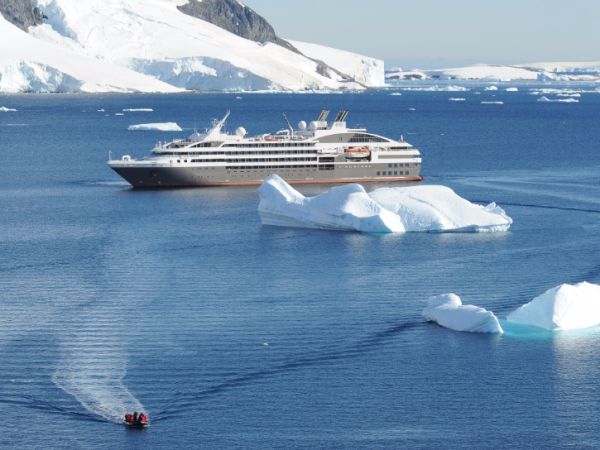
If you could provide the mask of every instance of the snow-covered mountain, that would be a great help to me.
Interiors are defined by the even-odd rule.
[[[308,47],[306,56],[294,46],[272,34],[270,41],[258,42],[242,36],[258,39],[270,35],[269,26],[259,24],[249,7],[247,13],[250,18],[244,29],[227,30],[226,18],[230,16],[237,21],[234,11],[241,16],[246,7],[234,0],[208,0],[204,8],[195,0],[66,0],[6,0],[0,0],[0,7],[8,2],[29,2],[45,15],[45,23],[28,27],[29,35],[0,18],[0,92],[38,91],[99,92],[114,91],[171,92],[181,90],[315,90],[361,89],[384,84],[383,61],[318,46]],[[206,18],[220,25],[197,18],[210,11],[206,5],[212,5],[214,15]]]

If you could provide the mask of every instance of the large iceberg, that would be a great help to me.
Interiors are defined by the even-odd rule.
[[[258,208],[263,224],[269,225],[381,233],[399,232],[496,232],[508,230],[513,220],[505,214],[504,210],[493,203],[485,207],[473,204],[460,197],[447,187],[430,185],[406,187],[383,188],[367,193],[363,187],[357,184],[349,184],[334,188],[330,191],[312,198],[308,198],[299,193],[277,175],[272,175],[264,181],[259,190],[261,200]]]
[[[423,310],[422,315],[428,321],[435,322],[443,327],[458,331],[488,333],[504,333],[496,317],[493,313],[482,308],[471,305],[463,305],[459,297],[454,294],[446,294],[429,298],[428,303],[428,307]]]
[[[533,301],[522,306],[507,316],[508,321],[540,327],[550,331],[583,329],[595,326],[600,324],[600,286],[585,282],[574,285],[564,284],[549,290],[537,297]]]

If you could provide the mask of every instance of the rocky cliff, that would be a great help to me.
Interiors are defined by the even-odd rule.
[[[44,16],[40,9],[34,6],[32,0],[0,0],[0,12],[5,19],[9,22],[25,31],[31,26],[39,25],[44,23]]]
[[[243,5],[236,0],[188,0],[190,2],[177,8],[185,14],[208,22],[230,32],[246,39],[258,42],[269,42],[274,43],[297,53],[299,52],[290,44],[277,36],[272,26],[261,16],[248,7]]]

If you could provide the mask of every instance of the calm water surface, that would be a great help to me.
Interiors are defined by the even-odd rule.
[[[579,103],[538,103],[523,85],[518,93],[501,91],[489,92],[478,86],[467,92],[402,92],[403,96],[389,96],[390,91],[337,95],[190,94],[186,95],[0,95],[0,105],[19,110],[0,114],[0,389],[1,446],[17,448],[542,448],[598,448],[600,444],[600,329],[557,333],[510,328],[501,336],[458,333],[424,322],[420,314],[429,296],[454,292],[466,303],[491,309],[501,318],[548,289],[563,283],[600,282],[600,93],[583,93]],[[348,125],[364,125],[372,132],[409,141],[422,151],[425,183],[446,185],[474,203],[499,203],[515,221],[509,232],[494,234],[429,234],[377,235],[262,226],[257,211],[257,187],[133,190],[106,166],[108,152],[143,157],[157,140],[181,139],[231,108],[229,130],[244,126],[251,136],[284,128],[281,111],[293,122],[313,120],[322,109],[349,109]],[[119,418],[135,409],[146,411],[152,423],[147,430],[126,430]],[[153,122],[177,122],[185,132],[131,132],[127,125]],[[300,191],[313,196],[329,186],[301,186]],[[154,112],[116,114],[127,108],[154,108]],[[503,101],[504,105],[484,104],[480,101]],[[388,185],[368,184],[368,191]]]

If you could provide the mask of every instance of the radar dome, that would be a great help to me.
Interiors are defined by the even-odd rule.
[[[306,130],[307,126],[306,122],[304,121],[300,121],[298,125],[299,130]]]
[[[242,127],[240,127],[236,129],[236,132],[235,132],[238,137],[243,137],[247,134],[246,130]]]
[[[317,122],[316,121],[312,121],[314,122],[311,122],[308,128],[310,130],[317,130],[318,126]]]

